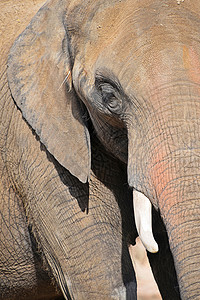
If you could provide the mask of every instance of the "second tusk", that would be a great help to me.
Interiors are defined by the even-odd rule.
[[[149,252],[154,253],[158,252],[158,245],[155,240],[153,236],[152,229],[152,205],[150,201],[145,195],[140,192],[133,190],[133,198],[134,214],[136,226],[138,233],[139,236],[144,246]]]

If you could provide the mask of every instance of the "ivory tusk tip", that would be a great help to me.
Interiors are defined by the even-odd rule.
[[[146,250],[152,253],[157,253],[159,249],[158,245],[154,239],[152,235],[150,239],[146,238],[142,239],[144,238],[140,235],[139,235],[142,242]]]
[[[155,245],[152,247],[148,247],[148,249],[147,250],[152,253],[157,253],[159,249],[158,246],[159,245]]]

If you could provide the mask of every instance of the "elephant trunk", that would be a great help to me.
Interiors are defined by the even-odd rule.
[[[180,288],[182,299],[197,299],[200,297],[199,292],[200,266],[200,241],[199,237],[200,223],[200,192],[199,185],[200,175],[195,174],[192,176],[181,175],[180,178],[171,180],[163,190],[159,198],[159,208],[168,233],[170,247],[173,255]]]
[[[200,110],[199,95],[191,96],[192,89],[191,87],[186,100],[186,95],[182,95],[170,92],[167,103],[166,98],[162,101],[162,107],[159,112],[146,121],[151,129],[143,133],[143,137],[139,141],[130,140],[129,147],[129,154],[128,169],[129,183],[135,190],[139,191],[149,199],[160,212],[166,227],[169,239],[170,246],[174,259],[182,299],[199,299],[200,261],[200,241],[199,237],[200,223],[200,188],[199,184],[200,180],[200,140],[199,136],[200,128],[199,124],[200,116]],[[129,130],[129,140],[131,135],[131,130]],[[139,128],[145,129],[145,125]],[[161,96],[159,100],[161,102]]]

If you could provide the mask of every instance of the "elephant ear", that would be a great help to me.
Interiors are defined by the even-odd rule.
[[[12,95],[16,104],[21,111],[23,116],[28,123],[35,131],[46,148],[55,158],[62,165],[81,181],[85,183],[89,179],[90,165],[90,145],[89,134],[83,120],[83,106],[72,87],[71,68],[68,42],[66,32],[62,21],[65,9],[61,4],[66,1],[51,1],[42,7],[22,34],[18,38],[11,49],[8,61],[8,80]]]

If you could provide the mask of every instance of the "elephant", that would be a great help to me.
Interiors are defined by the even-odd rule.
[[[146,249],[151,267],[163,299],[200,299],[200,193],[198,183],[200,176],[200,141],[198,137],[200,114],[200,52],[198,44],[200,33],[200,4],[198,0],[179,1],[175,0],[47,0],[31,20],[25,12],[20,25],[16,19],[11,31],[9,25],[2,44],[0,93],[1,117],[0,163],[1,223],[0,287],[2,299],[118,299],[137,299],[137,286],[135,274],[128,250],[129,245],[133,245],[138,234]],[[24,26],[22,33],[15,40],[17,28]]]

